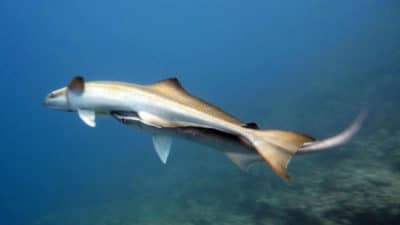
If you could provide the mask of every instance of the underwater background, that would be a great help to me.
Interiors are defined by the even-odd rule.
[[[226,1],[142,0],[90,1],[2,0],[0,4],[0,82],[1,86],[0,133],[0,225],[191,225],[342,224],[400,224],[400,0],[364,1],[326,0],[250,1],[236,0]],[[361,131],[347,145],[317,154],[295,156],[289,167],[290,183],[283,182],[264,164],[256,165],[247,173],[242,172],[219,151],[180,140],[175,140],[168,164],[163,166],[153,149],[150,136],[138,130],[128,128],[111,119],[99,119],[96,129],[87,127],[75,113],[57,112],[42,106],[43,98],[52,90],[65,86],[74,75],[83,75],[88,80],[114,80],[146,84],[170,77],[177,77],[190,92],[224,109],[246,122],[255,121],[264,129],[286,129],[300,131],[320,139],[335,134],[347,126],[362,109],[368,108],[369,115]]]

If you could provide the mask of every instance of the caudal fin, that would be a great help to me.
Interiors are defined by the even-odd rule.
[[[363,110],[357,117],[350,126],[338,134],[334,136],[320,140],[315,141],[306,143],[306,144],[299,149],[298,154],[307,154],[320,151],[329,148],[331,148],[345,144],[348,141],[359,131],[361,127],[363,122],[366,118],[367,114],[367,110]]]
[[[290,180],[286,170],[287,166],[290,161],[292,157],[301,146],[305,143],[315,141],[312,137],[299,133],[290,131],[274,130],[250,130],[246,136],[246,137],[254,147],[257,151],[268,163],[276,174],[277,174],[286,180]]]

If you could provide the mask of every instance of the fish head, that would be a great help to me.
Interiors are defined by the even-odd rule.
[[[77,107],[72,104],[74,102],[71,100],[79,98],[83,93],[84,92],[85,84],[84,78],[80,76],[77,76],[73,78],[67,86],[53,91],[49,94],[46,97],[44,101],[44,105],[50,108],[63,111],[76,111]]]
[[[44,101],[44,105],[49,108],[64,111],[70,111],[67,94],[67,88],[65,87],[58,89],[51,92],[45,97]]]

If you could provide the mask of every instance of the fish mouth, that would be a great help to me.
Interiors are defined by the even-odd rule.
[[[44,98],[43,102],[42,100],[42,105],[49,108],[54,108],[55,106],[51,104],[51,102],[47,96],[46,98]]]
[[[49,98],[46,97],[42,102],[42,105],[47,108],[55,110],[66,111],[70,111],[65,108],[53,103],[52,102]]]

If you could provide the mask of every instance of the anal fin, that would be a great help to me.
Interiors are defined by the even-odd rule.
[[[263,160],[261,157],[255,154],[249,154],[237,152],[225,152],[225,155],[236,165],[242,170],[244,171],[248,171],[249,167],[255,163]]]
[[[157,133],[153,135],[153,139],[152,137],[154,147],[159,157],[164,164],[166,164],[170,151],[170,150],[172,143],[172,138],[169,136],[161,134],[157,134]]]

